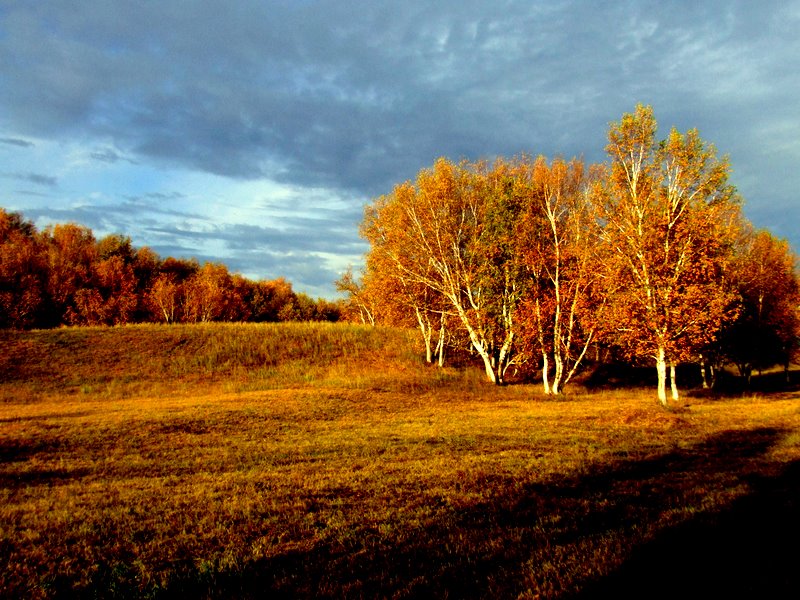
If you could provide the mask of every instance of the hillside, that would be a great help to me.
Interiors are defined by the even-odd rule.
[[[120,327],[67,328],[21,332],[0,330],[0,342],[5,351],[0,356],[0,381],[6,398],[28,393],[95,393],[127,396],[139,394],[187,392],[201,385],[204,390],[238,391],[306,386],[351,386],[394,387],[453,375],[426,368],[413,334],[405,330],[344,324],[320,323],[242,324],[213,323],[201,325],[135,325]]]

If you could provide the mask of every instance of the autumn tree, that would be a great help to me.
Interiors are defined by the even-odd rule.
[[[68,324],[79,324],[85,322],[85,315],[94,312],[101,302],[100,296],[92,291],[93,268],[98,259],[97,245],[93,234],[89,228],[72,223],[54,225],[43,230],[40,236],[47,270],[47,293],[50,306],[49,325]]]
[[[10,213],[0,208],[0,327],[27,328],[38,324],[45,301],[46,273],[34,225],[17,213]]]
[[[272,280],[265,280],[254,282],[249,291],[247,301],[250,307],[252,320],[258,322],[275,322],[280,321],[282,312],[286,306],[294,303],[295,295],[291,283],[284,278],[279,278]]]
[[[136,284],[137,306],[134,321],[139,322],[148,321],[153,315],[153,307],[150,303],[149,293],[160,273],[161,259],[157,253],[148,247],[145,246],[135,249],[132,264]],[[155,320],[160,320],[158,311],[155,315]]]
[[[679,397],[674,375],[676,363],[693,357],[713,340],[723,325],[734,316],[734,295],[725,282],[723,274],[729,260],[738,212],[738,202],[733,188],[728,183],[728,161],[717,157],[714,148],[701,140],[695,129],[683,134],[674,129],[664,141],[656,141],[657,125],[651,108],[639,105],[633,114],[625,114],[620,122],[611,124],[607,149],[611,160],[603,205],[604,239],[611,249],[610,278],[617,284],[609,300],[609,310],[606,315],[614,341],[634,356],[652,358],[657,368],[659,401],[666,405],[667,366],[670,367],[673,400]]]
[[[753,369],[761,370],[776,364],[783,364],[788,374],[789,362],[796,351],[800,334],[800,283],[797,270],[797,258],[786,241],[775,237],[767,231],[745,226],[738,241],[733,273],[733,280],[740,297],[741,311],[738,318],[725,330],[722,340],[722,354],[737,365],[741,374],[749,381]]]
[[[134,268],[136,254],[129,237],[113,234],[100,239],[97,245],[98,260],[93,267],[92,290],[97,293],[101,301],[95,323],[114,325],[129,323],[133,321],[139,302],[137,277]]]
[[[514,212],[505,205],[514,202],[513,189],[507,176],[508,167],[499,161],[491,170],[483,163],[455,165],[442,157],[431,168],[420,171],[415,185],[409,182],[396,186],[391,194],[379,198],[366,209],[362,234],[371,244],[368,260],[374,253],[379,261],[390,269],[390,278],[406,286],[420,286],[443,300],[466,333],[473,348],[482,359],[488,379],[498,384],[503,382],[506,370],[513,362],[514,321],[513,315],[519,292],[507,256],[513,250],[505,228],[495,225],[492,215]]]
[[[207,262],[183,284],[183,312],[185,320],[192,322],[231,321],[241,317],[243,309],[244,300],[234,278],[229,273],[226,266],[220,263]]]
[[[95,314],[94,320],[85,320],[85,323],[114,325],[131,323],[138,305],[137,284],[136,279],[131,262],[126,262],[122,256],[116,255],[100,261],[94,266],[92,292],[96,294],[100,300],[100,304]]]
[[[133,247],[131,238],[120,234],[110,234],[97,241],[97,253],[99,260],[106,260],[112,257],[117,257],[127,264],[131,264],[134,260],[136,252]]]
[[[157,275],[150,288],[147,295],[147,301],[153,314],[158,321],[162,319],[166,323],[174,323],[180,321],[180,315],[181,299],[183,295],[182,283],[178,281],[174,273],[162,273]]]
[[[240,321],[318,320],[337,321],[343,312],[339,303],[295,293],[286,279],[254,282],[238,274],[230,274],[224,264],[207,263],[201,267],[197,260],[168,257],[163,260],[148,247],[135,248],[130,238],[121,234],[110,234],[96,241],[91,229],[73,223],[52,225],[40,232],[20,215],[0,209],[0,327],[50,327],[64,324],[81,325],[109,325],[148,321],[202,321],[217,320]]]
[[[587,169],[582,161],[557,159],[550,163],[542,156],[527,167],[517,183],[525,199],[524,208],[518,216],[514,230],[518,247],[516,255],[523,267],[527,279],[520,317],[523,326],[525,346],[530,352],[535,345],[541,358],[543,387],[546,394],[558,394],[574,375],[594,338],[596,330],[596,314],[603,302],[599,294],[601,239],[596,199],[594,191],[600,176],[596,169]]]
[[[376,325],[376,315],[378,308],[378,302],[371,292],[376,288],[367,281],[367,274],[362,274],[361,277],[356,277],[353,272],[352,266],[348,266],[345,272],[334,283],[336,291],[345,295],[344,312],[346,318],[370,325]]]
[[[416,327],[419,331],[425,350],[426,362],[443,366],[445,361],[445,347],[449,325],[449,316],[453,314],[448,302],[438,291],[413,278],[408,277],[404,271],[398,271],[386,255],[379,253],[370,253],[366,261],[365,272],[362,278],[360,294],[363,301],[372,304],[372,316],[379,324],[404,327]]]

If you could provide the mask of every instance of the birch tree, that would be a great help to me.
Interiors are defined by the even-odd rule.
[[[507,369],[513,361],[514,313],[519,294],[509,263],[505,258],[512,249],[509,240],[497,235],[500,230],[492,219],[507,209],[503,205],[513,200],[505,166],[498,162],[492,170],[482,163],[456,165],[442,158],[432,168],[420,171],[415,185],[409,182],[396,186],[392,193],[377,199],[366,211],[362,234],[371,244],[370,254],[374,253],[393,268],[399,279],[432,292],[444,301],[467,335],[473,348],[482,359],[488,380],[501,384]]]
[[[549,164],[543,156],[530,165],[528,177],[519,183],[527,187],[525,209],[519,216],[516,231],[518,254],[529,280],[522,312],[529,338],[537,346],[541,357],[544,394],[558,394],[577,371],[596,333],[596,322],[594,315],[598,309],[598,286],[601,273],[599,255],[600,231],[593,185],[599,176],[596,169],[591,174],[580,160],[565,161],[557,158]]]
[[[611,160],[602,213],[605,224],[603,235],[612,252],[611,275],[619,284],[610,301],[609,321],[616,342],[634,356],[651,358],[657,368],[659,401],[666,406],[667,369],[669,365],[673,401],[679,399],[674,365],[697,354],[699,349],[713,341],[723,324],[735,315],[734,295],[722,276],[731,254],[732,241],[738,219],[738,200],[727,180],[729,168],[726,158],[717,158],[714,147],[703,142],[695,129],[683,134],[674,129],[664,141],[656,142],[657,125],[651,108],[639,105],[633,114],[625,114],[620,122],[611,124],[607,149]]]

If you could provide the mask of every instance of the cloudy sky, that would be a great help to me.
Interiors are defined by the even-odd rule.
[[[357,266],[365,249],[357,234],[364,204],[433,163],[437,156],[476,159],[523,152],[603,161],[607,126],[640,103],[652,105],[662,130],[695,128],[732,161],[734,182],[745,199],[749,219],[800,246],[800,1],[576,1],[560,0],[248,1],[0,0],[0,206],[33,220],[39,227],[68,220],[90,226],[98,237],[115,232],[130,235],[135,246],[150,246],[162,255],[219,261],[253,279],[286,276],[298,291],[332,297],[334,281],[349,262]]]

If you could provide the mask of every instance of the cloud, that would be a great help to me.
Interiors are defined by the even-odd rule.
[[[597,10],[563,1],[540,6],[526,2],[487,3],[370,2],[356,7],[336,2],[284,3],[241,2],[232,10],[227,3],[199,2],[166,7],[159,3],[109,10],[106,4],[88,1],[78,9],[71,3],[50,3],[47,8],[21,7],[7,10],[5,32],[18,57],[5,62],[5,74],[14,81],[8,102],[13,121],[39,133],[87,131],[135,154],[230,177],[270,179],[300,185],[330,187],[373,195],[442,155],[460,158],[527,151],[572,154],[601,148],[604,125],[639,101],[661,100],[668,115],[682,95],[727,95],[762,86],[777,69],[781,58],[748,60],[752,49],[763,43],[764,8],[719,12],[719,7],[642,3],[634,6],[612,5]],[[121,153],[107,149],[91,153],[94,159],[116,163]]]
[[[135,160],[123,156],[115,150],[108,148],[94,151],[88,155],[93,159],[102,162],[111,164],[115,164],[120,161],[124,161],[133,164],[137,164]]]
[[[531,151],[578,153],[602,146],[602,140],[582,139],[594,122],[602,126],[638,101],[659,96],[668,112],[682,92],[696,95],[741,90],[744,76],[767,82],[776,62],[761,59],[761,71],[750,72],[752,61],[743,60],[763,39],[764,10],[738,9],[738,14],[719,14],[718,7],[660,6],[654,3],[593,9],[559,1],[544,7],[526,2],[508,2],[500,7],[484,3],[372,2],[355,7],[335,2],[298,3],[237,3],[237,9],[212,1],[165,7],[159,3],[111,11],[104,3],[86,2],[79,8],[59,2],[48,4],[46,20],[41,7],[8,10],[5,32],[19,55],[4,68],[15,84],[9,103],[16,120],[38,131],[72,132],[76,127],[109,138],[126,151],[226,176],[248,178],[266,177],[298,185],[325,186],[373,194],[443,154],[456,158]],[[113,162],[120,158],[115,150],[93,152],[93,158]],[[673,92],[662,86],[667,76]],[[710,75],[715,85],[703,85]]]
[[[800,116],[795,108],[800,89],[800,14],[795,3],[767,0],[759,3],[667,0],[615,3],[455,0],[451,1],[288,2],[197,0],[177,4],[55,0],[45,3],[5,3],[0,12],[0,141],[7,154],[51,153],[54,176],[35,179],[45,161],[7,163],[5,177],[71,191],[67,205],[99,193],[108,201],[102,206],[134,233],[151,220],[167,232],[182,218],[206,238],[186,236],[181,240],[229,251],[230,260],[238,260],[249,242],[286,252],[294,246],[313,263],[319,250],[309,239],[328,240],[325,252],[350,251],[363,203],[432,164],[438,156],[473,159],[521,153],[574,156],[602,162],[608,125],[640,102],[651,104],[662,127],[694,128],[732,158],[735,182],[747,199],[751,216],[774,220],[774,206],[784,207],[783,230],[800,242],[796,201]],[[78,143],[82,162],[69,163],[60,147]],[[275,219],[262,230],[235,230],[236,225],[261,226],[264,219]],[[186,183],[199,173],[208,187]],[[318,220],[330,219],[330,231],[320,229]]]
[[[56,187],[58,184],[58,180],[56,177],[34,173],[26,172],[1,172],[0,176],[10,179],[27,182],[46,187]]]
[[[8,145],[16,146],[21,147],[32,147],[36,145],[34,143],[27,140],[16,138],[11,138],[5,137],[0,139],[0,143]]]

